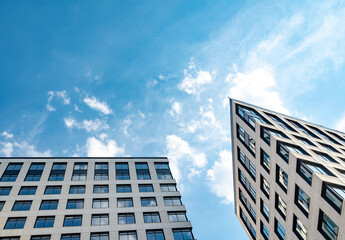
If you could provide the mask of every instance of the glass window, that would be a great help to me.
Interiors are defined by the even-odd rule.
[[[303,223],[294,215],[293,230],[296,235],[297,235],[300,240],[306,240],[307,238],[307,229]]]
[[[44,194],[48,195],[53,194],[60,194],[61,192],[61,186],[47,186],[45,189],[45,190]]]
[[[132,198],[118,198],[117,201],[117,206],[120,207],[133,207],[133,202]]]
[[[264,225],[262,221],[261,222],[261,230],[262,236],[263,236],[265,240],[268,240],[269,238],[269,231],[265,225]]]
[[[87,174],[88,164],[86,163],[75,163],[74,166],[72,176],[72,181],[86,181],[87,179]]]
[[[176,184],[161,184],[160,187],[162,192],[172,192],[177,191]]]
[[[255,140],[246,132],[245,132],[243,128],[237,124],[237,135],[238,139],[242,142],[252,155],[255,157],[255,148],[256,148],[255,144]]]
[[[264,117],[255,110],[251,108],[237,104],[236,105],[236,112],[239,117],[243,120],[255,131],[255,123],[256,121],[272,125],[264,118]]]
[[[42,200],[40,207],[40,210],[56,210],[58,206],[58,200]]]
[[[153,188],[152,184],[139,184],[139,192],[152,192],[154,191]]]
[[[310,202],[310,197],[297,185],[296,184],[295,197],[295,203],[304,214],[308,217]]]
[[[194,239],[191,229],[173,229],[173,232],[174,240],[194,240]]]
[[[147,240],[162,240],[166,239],[164,237],[163,230],[147,230],[146,232]]]
[[[261,164],[264,169],[269,173],[270,173],[270,157],[262,148],[261,151]]]
[[[129,184],[125,184],[127,185],[116,185],[117,193],[123,193],[132,192],[131,187],[131,185]]]
[[[108,208],[109,206],[109,200],[107,199],[93,199],[92,209],[93,208]]]
[[[238,155],[239,160],[242,165],[253,179],[255,182],[256,174],[256,168],[255,166],[245,154],[239,147],[237,147]]]
[[[328,162],[338,163],[338,162],[328,155],[328,154],[316,151],[313,152],[319,157],[319,158],[324,160]]]
[[[261,212],[267,221],[269,222],[269,208],[267,204],[261,199]]]
[[[302,132],[306,134],[308,136],[309,136],[316,138],[320,138],[318,137],[313,133],[309,130],[299,123],[299,122],[288,119],[286,119]]]
[[[65,172],[67,164],[68,163],[53,163],[52,169],[50,173],[50,175],[48,181],[63,181],[64,179]]]
[[[66,209],[83,209],[84,207],[84,199],[69,199],[67,203]]]
[[[287,192],[288,184],[288,174],[281,168],[277,165],[276,166],[276,180],[279,186],[283,189],[285,193]]]
[[[186,213],[184,212],[168,212],[168,215],[170,222],[181,222],[188,221],[186,215]]]
[[[309,127],[315,131],[320,135],[321,135],[321,137],[333,143],[340,145],[338,142],[326,134],[318,128],[314,127],[310,125],[307,126]]]
[[[287,209],[287,205],[285,201],[276,193],[276,197],[275,206],[277,210],[283,218],[285,221],[286,217]]]
[[[10,194],[12,187],[0,187],[0,196],[8,196]]]
[[[166,206],[175,206],[182,205],[181,198],[179,197],[164,197],[164,202]]]
[[[80,240],[80,234],[62,234],[61,236],[61,240]]]
[[[148,207],[157,206],[157,203],[155,197],[142,197],[141,200],[141,206],[144,207]]]
[[[84,194],[85,192],[85,185],[74,185],[70,186],[69,194]]]
[[[1,212],[5,204],[5,201],[0,201],[0,212]]]
[[[136,168],[137,178],[138,180],[145,179],[143,180],[151,179],[149,170],[148,165],[147,163],[135,163]]]
[[[91,233],[90,240],[109,240],[109,234],[108,232],[105,232],[101,233]]]
[[[268,198],[269,198],[270,192],[270,184],[261,174],[261,189],[266,196]]]
[[[63,226],[66,227],[78,226],[82,226],[82,215],[72,215],[70,216],[65,216]]]
[[[134,224],[135,222],[135,218],[134,213],[119,213],[118,216],[118,224]]]
[[[37,188],[36,186],[25,186],[21,187],[20,192],[19,190],[19,195],[35,195]]]
[[[31,207],[32,201],[15,201],[15,202],[12,208],[12,211],[29,211]]]
[[[345,197],[345,191],[342,187],[338,187],[334,185],[325,184],[324,182],[322,192],[322,196],[340,215],[341,213],[341,212],[343,201]]]
[[[282,120],[278,117],[272,114],[265,112],[268,116],[280,126],[284,129],[291,131],[297,132],[292,128],[292,127],[287,124]]]
[[[320,212],[318,228],[322,235],[328,240],[336,240],[338,236],[339,228],[327,215],[320,210]]]
[[[94,185],[93,193],[109,193],[109,189],[108,185]]]
[[[169,165],[168,163],[155,163],[155,166],[157,174],[158,179],[172,179],[172,175],[170,170]]]
[[[316,164],[299,161],[297,163],[297,173],[310,185],[312,185],[312,178],[313,172],[318,173],[319,173],[330,176],[334,176],[333,174],[324,167],[320,165]]]
[[[20,237],[0,237],[0,240],[20,240]]]
[[[250,196],[255,203],[256,201],[256,192],[254,188],[251,183],[247,180],[246,176],[242,173],[240,169],[238,169],[238,173],[239,179],[242,185],[250,195]],[[249,190],[248,188],[249,186]]]
[[[277,219],[275,219],[275,232],[279,238],[279,239],[284,240],[285,238],[285,230],[282,225],[281,225]]]
[[[5,225],[4,229],[23,229],[26,221],[26,217],[21,217],[17,218],[8,218],[8,219]]]
[[[109,225],[109,215],[107,214],[98,214],[96,215],[92,215],[91,225],[94,226]]]
[[[137,236],[136,231],[128,231],[124,232],[119,232],[119,240],[137,240]]]
[[[31,163],[31,165],[27,174],[24,181],[40,181],[41,177],[45,164],[46,163]]]
[[[157,223],[161,222],[159,213],[157,212],[154,212],[150,213],[143,213],[144,219],[144,223]]]
[[[256,213],[251,204],[247,199],[245,195],[243,193],[239,187],[239,192],[240,200],[247,210],[250,214],[250,215],[255,223],[256,223]]]
[[[295,136],[294,134],[295,139],[296,138],[301,142],[306,145],[313,146],[314,146],[316,145],[312,143],[309,139],[298,136]]]
[[[95,163],[95,167],[94,180],[107,180],[109,179],[108,174],[108,163]]]
[[[41,235],[39,236],[31,236],[30,240],[50,240],[50,237],[52,236],[48,235]]]
[[[261,137],[270,147],[271,139],[271,135],[278,136],[276,137],[287,138],[288,140],[288,137],[283,133],[277,130],[272,129],[261,126]]]
[[[46,216],[44,217],[37,217],[34,228],[48,228],[53,227],[55,218],[54,216]]]
[[[17,177],[18,176],[23,164],[24,163],[9,163],[7,167],[0,180],[2,182],[12,182],[16,181]]]
[[[119,180],[129,180],[130,178],[128,163],[116,163],[116,179]]]

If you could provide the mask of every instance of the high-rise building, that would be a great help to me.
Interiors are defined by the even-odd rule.
[[[0,240],[143,240],[194,240],[191,224],[186,215],[186,210],[181,201],[181,197],[171,173],[167,158],[129,158],[0,158]]]
[[[235,100],[230,99],[231,119],[235,207],[235,212],[250,239],[288,239],[315,240],[324,239],[328,240],[345,239],[345,211],[343,205],[345,194],[345,133],[334,130],[291,117]]]

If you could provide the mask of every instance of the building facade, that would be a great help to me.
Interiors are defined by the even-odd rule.
[[[343,206],[345,183],[345,133],[337,131],[238,101],[230,99],[234,185],[235,199],[235,212],[250,239],[289,239],[314,240],[324,239],[328,240],[345,239],[345,211]]]
[[[171,174],[167,158],[0,158],[0,240],[92,240],[189,240],[194,239],[191,224],[186,215],[186,210],[181,201],[181,196],[176,187],[176,183]]]

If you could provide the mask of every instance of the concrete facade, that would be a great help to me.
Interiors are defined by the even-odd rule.
[[[345,182],[345,133],[323,127],[239,101],[230,99],[231,115],[232,142],[235,203],[235,212],[250,239],[306,239],[310,240],[321,239],[345,239],[345,211],[343,205]],[[266,163],[269,155],[269,167]]]
[[[12,239],[28,240],[35,236],[47,236],[51,238],[32,238],[36,239],[43,239],[60,240],[64,234],[80,234],[80,239],[125,240],[132,240],[136,239],[143,240],[148,239],[147,231],[158,230],[156,237],[151,231],[151,239],[162,239],[158,231],[163,231],[165,240],[173,240],[178,236],[182,236],[186,239],[193,239],[191,222],[187,219],[179,218],[179,221],[169,219],[168,213],[180,213],[185,214],[186,210],[184,205],[166,205],[164,198],[169,197],[180,197],[179,191],[162,191],[161,184],[167,184],[176,185],[176,181],[168,174],[162,179],[158,179],[155,163],[168,163],[168,158],[0,158],[0,173],[0,191],[7,187],[11,188],[9,195],[0,194],[0,202],[4,203],[0,214],[0,239],[11,239],[11,237],[20,237]],[[39,181],[24,181],[32,163],[46,163]],[[48,181],[52,169],[53,163],[67,163],[63,181]],[[87,175],[86,180],[76,181],[71,179],[75,163],[87,163]],[[14,163],[23,163],[15,181],[7,181],[4,177],[7,167]],[[117,180],[115,163],[128,163],[130,180]],[[95,180],[95,167],[96,163],[108,163],[108,180]],[[136,163],[148,163],[150,179],[137,179]],[[53,227],[35,228],[37,217],[54,216]],[[6,224],[10,218],[22,218],[26,218],[23,228],[13,229],[6,229]],[[109,216],[108,224],[96,225],[91,225],[91,217],[96,214],[105,214]],[[82,221],[81,226],[64,226],[65,216],[82,216]],[[43,200],[58,200],[57,210],[39,210]],[[26,211],[13,211],[15,201],[32,201],[30,209]],[[135,223],[129,224],[120,224],[118,218],[121,213],[135,214]],[[143,213],[153,213],[159,212],[160,222],[152,223],[145,223]],[[82,209],[66,209],[68,200],[82,199],[84,203]],[[33,186],[37,187],[35,195],[19,195],[21,188],[26,186]],[[93,208],[93,199],[108,199],[109,206],[104,208]],[[155,197],[158,206],[142,206],[141,201],[142,197]],[[134,207],[118,207],[118,198],[132,198]],[[69,194],[70,186],[85,185],[85,193],[79,194]],[[45,194],[46,186],[61,186],[61,194]],[[94,193],[93,185],[108,185],[109,193]],[[154,192],[139,192],[139,184],[152,184]],[[117,185],[131,185],[131,192],[117,192]],[[136,238],[132,235],[119,237],[121,232],[135,231]],[[105,237],[96,237],[91,238],[91,233],[105,233]],[[173,231],[177,232],[174,239]],[[79,239],[74,237],[65,239]],[[179,235],[178,231],[184,232]]]

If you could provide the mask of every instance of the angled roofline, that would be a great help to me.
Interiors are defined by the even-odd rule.
[[[236,203],[236,187],[235,170],[235,156],[234,141],[233,123],[233,111],[232,106],[233,98],[232,100],[229,96],[230,112],[230,125],[231,133],[230,131],[231,137],[231,142],[232,154],[232,158],[233,176],[233,181],[234,199],[234,208],[235,214],[238,218],[237,214],[236,209],[237,204]]]

